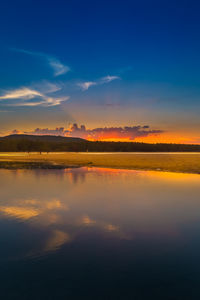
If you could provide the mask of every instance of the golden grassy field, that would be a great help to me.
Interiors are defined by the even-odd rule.
[[[22,168],[25,166],[33,164],[48,167],[48,165],[73,166],[90,166],[103,167],[127,169],[154,170],[175,172],[194,173],[200,173],[200,153],[173,153],[169,154],[159,153],[88,153],[73,153],[43,153],[42,154],[36,153],[0,153],[0,167],[9,167],[9,166]]]

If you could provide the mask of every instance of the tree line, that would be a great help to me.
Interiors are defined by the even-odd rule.
[[[174,144],[166,144],[162,143],[158,144],[153,144],[130,142],[111,142],[93,141],[79,140],[81,141],[59,140],[61,139],[54,140],[42,139],[40,136],[40,139],[29,139],[21,137],[8,139],[0,139],[0,152],[200,152],[200,145]]]

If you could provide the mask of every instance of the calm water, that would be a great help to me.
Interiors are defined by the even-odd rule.
[[[200,175],[195,175],[142,171],[118,170],[94,168],[79,168],[62,170],[0,170],[0,299],[45,299],[160,299],[200,299]]]

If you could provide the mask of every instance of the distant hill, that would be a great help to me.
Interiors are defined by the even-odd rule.
[[[9,135],[11,136],[1,137],[0,140],[0,152],[68,152],[66,151],[73,152],[134,152],[200,152],[200,145],[174,144],[153,144],[130,142],[112,142],[92,141],[88,141],[80,138],[72,137],[53,136],[47,135],[43,136],[27,135]]]
[[[61,136],[43,135],[33,135],[17,134],[14,134],[10,135],[3,137],[0,138],[0,142],[2,140],[20,140],[24,139],[34,141],[38,141],[55,142],[81,142],[85,141],[84,139],[75,137],[65,137]]]
[[[76,149],[80,148],[80,144],[83,144],[87,141],[81,138],[71,137],[54,136],[48,135],[39,136],[33,135],[16,134],[7,136],[0,138],[0,152],[35,152],[39,151],[39,152],[43,151],[47,152],[54,151],[76,151]]]

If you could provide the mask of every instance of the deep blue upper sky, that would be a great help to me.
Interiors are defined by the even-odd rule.
[[[199,16],[200,8],[200,1],[156,1],[152,0],[88,1],[67,0],[47,1],[8,1],[1,1],[0,8],[0,35],[1,39],[0,56],[0,96],[4,95],[11,90],[27,87],[46,81],[62,85],[63,89],[59,92],[61,96],[70,96],[68,103],[62,102],[62,111],[57,107],[15,107],[15,117],[21,120],[25,114],[32,116],[32,127],[35,119],[36,127],[44,124],[45,116],[42,122],[36,113],[38,108],[49,119],[49,110],[53,111],[59,118],[54,117],[55,124],[62,124],[65,118],[63,111],[68,115],[70,121],[84,122],[89,124],[102,125],[102,119],[106,126],[117,120],[109,110],[105,117],[103,104],[115,104],[122,107],[123,114],[115,107],[117,119],[124,124],[133,121],[170,127],[167,122],[176,124],[178,129],[194,126],[193,130],[199,126],[198,119],[196,115],[200,110],[199,102],[200,90],[200,20]],[[69,67],[70,71],[56,77],[38,53],[56,58],[65,65]],[[84,91],[72,87],[80,82],[95,82],[108,75],[121,77],[106,84],[97,84]],[[7,115],[0,124],[4,128],[11,128],[5,123],[14,117]],[[0,101],[0,110],[9,110],[11,106],[7,107],[5,101]],[[22,52],[21,50],[29,51],[37,55],[32,55]],[[190,120],[186,118],[186,113],[190,113]],[[163,116],[167,116],[165,121],[161,124]],[[130,120],[130,111],[132,111],[132,120]],[[90,117],[94,112],[95,118]],[[98,105],[98,114],[95,112]],[[18,122],[12,125],[17,126]]]

